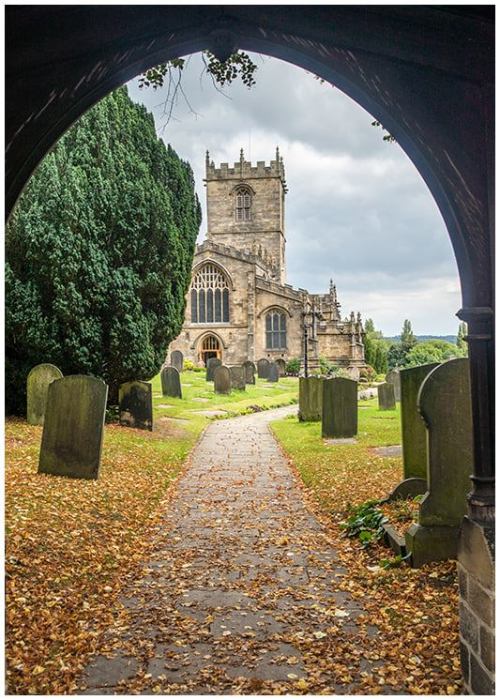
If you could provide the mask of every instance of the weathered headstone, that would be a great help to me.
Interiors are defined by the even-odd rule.
[[[284,359],[280,358],[279,358],[275,360],[275,361],[279,371],[279,376],[281,377],[285,376],[286,372],[286,363]]]
[[[38,472],[76,478],[97,479],[99,474],[108,386],[101,380],[92,376],[72,375],[53,381],[49,386],[40,453]]]
[[[267,378],[269,382],[278,382],[279,380],[280,375],[278,366],[276,362],[273,361],[269,363],[268,373],[268,377]]]
[[[382,384],[378,385],[377,389],[378,395],[378,402],[379,410],[395,410],[396,406],[395,393],[393,384],[387,382]]]
[[[249,361],[244,361],[243,366],[245,373],[245,380],[246,384],[255,384],[255,376],[256,368],[253,362]]]
[[[165,368],[162,374],[162,385],[163,395],[178,398],[182,398],[182,392],[179,371],[174,367],[170,366]]]
[[[232,366],[229,368],[230,374],[231,384],[231,388],[241,390],[246,390],[245,369],[241,366]]]
[[[152,431],[153,424],[152,386],[149,382],[141,381],[133,381],[122,384],[119,389],[119,418],[120,424],[134,428]]]
[[[330,379],[324,379],[322,385],[322,437],[329,438],[351,438],[357,434],[358,421],[357,400],[357,381],[345,378],[337,377]]]
[[[222,361],[219,358],[214,357],[207,359],[206,368],[206,381],[214,381],[214,373],[216,368],[222,365]]]
[[[170,356],[170,362],[171,366],[175,367],[179,372],[183,372],[183,363],[184,357],[182,352],[178,350],[174,350]]]
[[[298,414],[299,420],[307,422],[312,421],[320,421],[322,416],[322,384],[323,380],[319,377],[299,377],[299,409]]]
[[[48,388],[53,381],[62,378],[63,374],[55,365],[48,363],[44,363],[33,367],[28,375],[27,382],[27,423],[33,425],[43,425],[46,408]]]
[[[269,368],[269,362],[266,358],[262,358],[257,361],[257,369],[258,377],[261,378],[267,379],[268,378]]]
[[[222,394],[229,394],[231,391],[231,376],[229,368],[223,365],[216,367],[214,373],[214,389],[215,393]]]
[[[355,366],[348,366],[346,370],[351,380],[358,382],[360,378],[360,371],[359,367]]]
[[[407,549],[411,552],[412,565],[418,567],[427,562],[456,557],[460,527],[467,510],[467,494],[471,489],[470,476],[473,470],[472,417],[468,358],[460,358],[443,363],[431,371],[422,383],[418,396],[418,408],[426,426],[428,447],[427,462],[427,473],[428,489],[419,507],[418,523],[412,525],[406,534]]]
[[[401,399],[400,369],[393,369],[388,372],[386,376],[386,382],[394,385],[395,400],[399,402]]]

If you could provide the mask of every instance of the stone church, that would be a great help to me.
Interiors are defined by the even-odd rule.
[[[185,321],[180,335],[170,346],[169,351],[181,350],[185,358],[202,365],[211,357],[219,357],[225,365],[240,364],[246,360],[300,358],[303,367],[304,349],[307,343],[308,369],[315,370],[321,356],[342,367],[350,368],[354,377],[364,365],[363,330],[360,313],[341,319],[336,287],[332,283],[326,294],[312,294],[287,283],[285,252],[285,197],[287,190],[283,160],[276,148],[276,155],[269,165],[260,160],[254,165],[244,159],[243,150],[233,168],[222,162],[218,168],[206,154],[207,239],[196,247],[190,288],[187,298]]]

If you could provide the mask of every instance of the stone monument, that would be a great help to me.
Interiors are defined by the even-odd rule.
[[[386,382],[394,385],[395,400],[399,402],[401,399],[400,371],[399,369],[393,369],[388,372],[386,376]]]
[[[275,383],[273,382],[278,382],[280,377],[279,368],[276,362],[273,361],[269,363],[268,374],[268,382]]]
[[[255,376],[256,368],[253,362],[247,360],[243,363],[243,367],[245,372],[245,380],[246,384],[255,384]]]
[[[183,372],[183,363],[184,357],[182,352],[178,350],[174,350],[170,356],[170,362],[171,366],[175,367],[179,372]]]
[[[299,409],[298,414],[299,420],[307,422],[312,421],[320,421],[322,417],[322,385],[323,379],[319,377],[299,377]]]
[[[214,357],[207,359],[206,366],[206,381],[214,381],[214,373],[216,368],[222,365],[222,362],[219,358]]]
[[[182,393],[179,370],[172,366],[168,366],[162,372],[162,395],[177,398],[182,398]]]
[[[215,368],[214,375],[214,389],[215,393],[220,394],[231,394],[231,376],[229,368],[223,365],[222,365]]]
[[[119,389],[119,418],[120,424],[133,428],[152,431],[153,429],[153,414],[152,387],[151,383],[137,380],[122,384]]]
[[[243,367],[238,365],[236,366],[232,366],[229,368],[231,383],[231,388],[239,390],[246,390],[245,371]]]
[[[62,378],[63,374],[55,365],[48,363],[43,363],[32,368],[28,375],[27,382],[27,423],[33,425],[43,425],[46,407],[48,388],[53,381]]]
[[[386,382],[382,384],[378,385],[377,389],[378,395],[378,402],[379,410],[395,410],[396,406],[394,384]]]
[[[279,358],[275,360],[275,362],[278,367],[279,371],[279,376],[283,378],[286,374],[286,363],[284,359],[280,358]]]
[[[356,436],[358,427],[357,392],[357,381],[345,378],[338,377],[329,379],[324,379],[322,383],[322,438],[350,438]]]
[[[257,368],[258,378],[268,379],[269,367],[270,362],[266,358],[262,358],[257,361]]]

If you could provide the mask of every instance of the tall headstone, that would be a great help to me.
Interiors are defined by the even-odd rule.
[[[262,358],[257,361],[257,369],[258,377],[261,378],[266,379],[268,378],[269,368],[269,362],[266,358]]]
[[[239,390],[246,390],[245,369],[241,366],[232,366],[229,368],[230,374],[231,384],[231,388]]]
[[[164,375],[162,371],[162,377],[163,395],[166,396],[178,398],[182,398],[182,392],[179,371],[175,367],[169,366],[164,369]],[[163,378],[164,380],[164,387],[163,384]]]
[[[284,359],[280,358],[279,358],[275,360],[277,367],[278,365],[279,372],[279,376],[281,377],[285,376],[286,372],[286,363]]]
[[[243,366],[245,373],[245,380],[246,384],[255,384],[255,376],[256,368],[253,362],[249,361],[244,361]]]
[[[62,378],[63,374],[55,365],[48,363],[44,363],[33,367],[28,375],[27,382],[27,423],[33,425],[43,425],[45,416],[48,388],[53,381]]]
[[[223,365],[222,365],[215,368],[214,375],[214,389],[215,393],[222,394],[229,394],[231,391],[231,377],[229,368]]]
[[[183,372],[183,365],[184,357],[182,351],[176,350],[171,353],[170,358],[170,362],[171,366],[175,367],[179,372]]]
[[[378,395],[378,402],[379,410],[395,410],[396,406],[395,393],[393,384],[387,382],[382,384],[378,385],[377,389]]]
[[[418,523],[412,525],[406,534],[406,543],[411,556],[413,566],[420,566],[427,562],[457,557],[459,529],[467,509],[467,494],[471,489],[470,476],[473,472],[472,419],[468,358],[461,358],[445,362],[431,371],[422,383],[418,396],[418,408],[426,427],[428,447],[427,462],[427,473],[428,489],[419,507]]]
[[[214,373],[216,368],[222,365],[222,361],[218,358],[212,357],[207,360],[206,367],[206,381],[214,381]]]
[[[49,386],[40,453],[38,472],[43,473],[76,478],[97,479],[99,474],[108,387],[103,381],[95,377],[80,375],[72,375],[53,381]]]
[[[358,424],[357,393],[357,381],[345,378],[338,377],[330,379],[324,379],[322,386],[323,393],[322,402],[322,437],[329,438],[347,438],[354,437],[357,433]]]
[[[393,369],[388,372],[386,376],[386,382],[394,385],[395,400],[399,402],[401,399],[400,369]]]
[[[129,427],[152,431],[153,427],[152,385],[148,382],[138,380],[122,384],[119,389],[119,421],[121,425],[125,425]]]
[[[280,377],[279,370],[278,366],[276,362],[273,361],[269,363],[268,373],[268,377],[267,378],[269,382],[278,382]]]
[[[299,420],[307,422],[312,421],[320,421],[322,416],[322,385],[323,379],[319,377],[299,377],[299,409],[298,414]]]

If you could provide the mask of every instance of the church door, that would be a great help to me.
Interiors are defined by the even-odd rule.
[[[200,358],[206,366],[207,360],[213,357],[221,359],[222,353],[220,348],[220,344],[218,338],[212,335],[208,335],[203,339],[201,348],[200,353]]]

